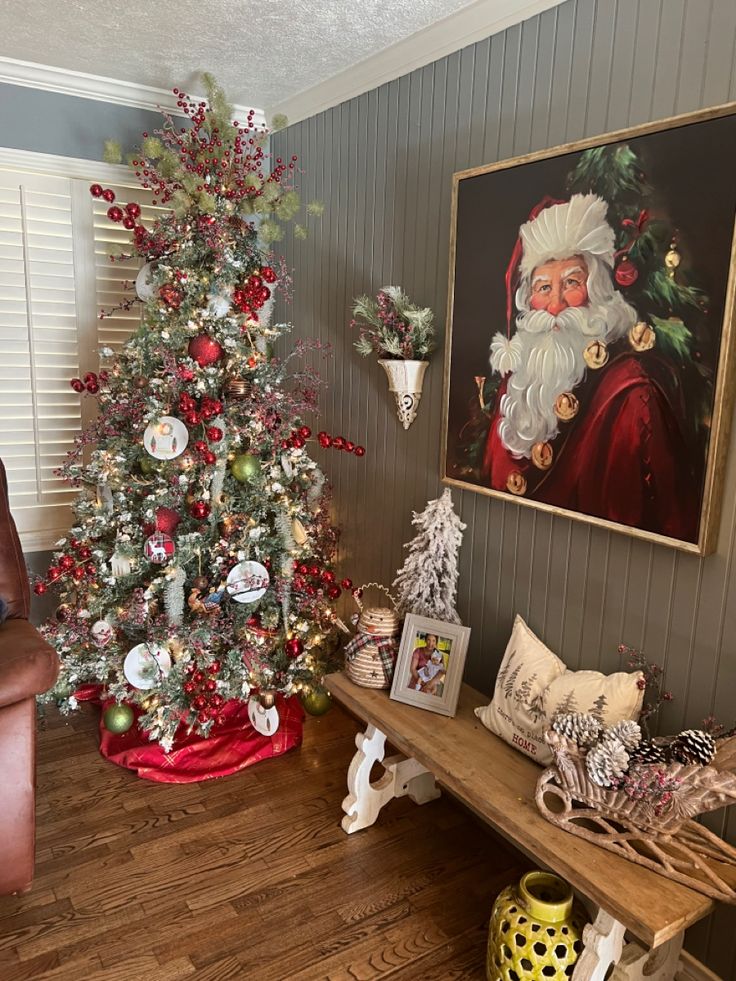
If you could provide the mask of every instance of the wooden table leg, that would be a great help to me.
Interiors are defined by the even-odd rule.
[[[584,948],[573,972],[572,981],[604,981],[608,976],[610,981],[673,981],[678,968],[684,933],[677,935],[669,941],[652,951],[646,949],[636,942],[624,943],[625,926],[601,909],[592,923],[586,925],[583,935]],[[613,970],[609,977],[608,972],[612,965]]]
[[[351,761],[347,779],[349,793],[341,804],[345,814],[341,826],[346,833],[350,834],[372,825],[385,804],[396,797],[409,796],[416,804],[423,804],[438,797],[440,792],[433,775],[423,766],[414,759],[397,755],[384,761],[386,735],[372,725],[368,725],[365,733],[358,733],[355,740],[358,751]],[[370,775],[375,762],[383,762],[383,772],[377,781],[371,782]]]

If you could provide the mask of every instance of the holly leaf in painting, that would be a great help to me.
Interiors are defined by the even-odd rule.
[[[690,358],[692,341],[692,335],[689,329],[681,319],[676,317],[662,318],[651,316],[655,328],[658,348],[668,350],[682,361]]]

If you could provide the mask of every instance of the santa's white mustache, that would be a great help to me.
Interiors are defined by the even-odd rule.
[[[578,330],[584,334],[592,336],[602,333],[605,328],[605,317],[596,313],[589,307],[568,307],[556,315],[551,314],[546,310],[532,310],[520,314],[517,318],[517,329],[532,334],[539,334],[555,330]]]

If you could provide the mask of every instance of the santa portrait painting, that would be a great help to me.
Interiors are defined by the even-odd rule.
[[[605,145],[527,165],[474,175],[458,182],[456,261],[446,449],[446,479],[564,512],[692,545],[699,543],[725,316],[728,312],[729,274],[736,197],[721,168],[695,145],[706,135],[692,126]],[[702,180],[671,171],[673,163],[692,154],[691,164],[703,166]],[[728,130],[734,159],[734,115],[702,124]],[[507,232],[503,244],[487,242],[492,228]]]

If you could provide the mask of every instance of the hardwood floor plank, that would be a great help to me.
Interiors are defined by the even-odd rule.
[[[193,977],[200,981],[339,981],[380,978],[449,981],[482,977],[488,917],[494,894],[520,874],[524,861],[447,795],[421,808],[406,798],[392,802],[373,827],[349,837],[340,829],[347,768],[355,750],[356,722],[337,708],[321,719],[307,719],[302,749],[223,779],[184,785],[148,783],[102,759],[98,753],[97,711],[90,706],[65,720],[49,709],[38,738],[37,861],[34,889],[23,897],[0,897],[0,977],[5,981],[167,981]]]

